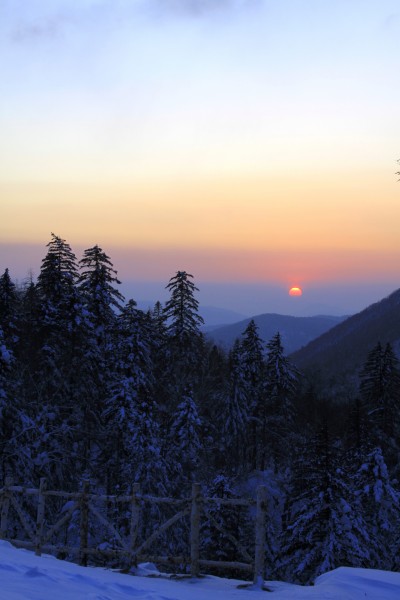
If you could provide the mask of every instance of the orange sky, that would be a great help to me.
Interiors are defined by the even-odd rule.
[[[130,3],[107,0],[33,0],[28,3],[0,4],[0,65],[3,83],[0,98],[0,265],[21,277],[31,267],[37,274],[51,231],[68,241],[76,253],[97,243],[111,256],[122,280],[167,280],[178,268],[193,272],[197,280],[276,283],[284,287],[359,282],[395,282],[400,281],[400,213],[398,169],[400,131],[399,104],[400,11],[397,0],[279,1],[164,2],[145,0]]]
[[[160,180],[156,183],[121,185],[106,183],[102,185],[47,183],[0,185],[3,202],[0,235],[3,242],[29,242],[45,246],[52,231],[64,238],[73,246],[88,247],[97,243],[103,247],[126,252],[126,261],[118,267],[131,279],[150,279],[166,277],[174,267],[192,269],[199,277],[209,280],[279,281],[297,284],[334,279],[378,280],[398,275],[400,250],[397,225],[400,221],[399,185],[394,174],[382,171],[357,178],[341,172],[313,178],[302,175],[243,178],[232,177],[228,180],[211,178],[195,181]],[[384,198],[383,210],[378,209]]]

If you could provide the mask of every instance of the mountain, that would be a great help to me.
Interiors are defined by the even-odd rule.
[[[200,304],[199,311],[200,315],[202,316],[205,322],[205,326],[204,330],[207,331],[212,328],[221,327],[222,325],[231,324],[247,318],[247,316],[237,312],[231,310],[218,307],[210,306],[201,306]]]
[[[325,316],[303,317],[298,317],[276,314],[262,314],[257,316],[252,317],[258,328],[260,337],[267,343],[278,331],[281,335],[282,341],[286,355],[300,348],[329,329],[333,327],[345,319],[347,317]],[[210,330],[205,334],[218,345],[228,350],[233,346],[235,339],[240,338],[252,318],[248,318],[236,323]]]
[[[379,342],[383,345],[390,342],[399,356],[400,344],[400,288],[384,299],[371,305],[362,311],[348,318],[328,331],[312,341],[305,347],[291,354],[290,358],[300,369],[311,371],[316,374],[318,372],[326,379],[333,376],[343,379],[357,379],[360,370],[364,364],[369,352]]]
[[[199,306],[199,314],[203,317],[205,324],[204,331],[227,324],[231,324],[237,322],[246,318],[247,316],[241,313],[237,312],[231,310],[213,306]],[[137,307],[145,312],[153,309],[156,302],[155,300],[137,300]]]

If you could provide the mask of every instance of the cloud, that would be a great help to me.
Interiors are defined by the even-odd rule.
[[[202,17],[207,14],[231,10],[244,7],[249,7],[260,4],[264,0],[151,0],[150,5],[152,11],[164,15],[172,15],[195,18]],[[147,0],[147,5],[149,5]]]
[[[393,32],[397,33],[399,31],[400,27],[400,13],[392,13],[385,19],[384,24],[384,28],[386,31]]]
[[[234,0],[157,0],[156,3],[159,9],[169,13],[179,14],[191,16],[200,16],[211,11],[219,10],[229,8],[235,3]]]
[[[40,41],[38,40],[58,37],[66,20],[54,17],[31,23],[19,23],[12,31],[10,36],[13,42],[22,43],[28,41]]]
[[[150,18],[176,17],[193,19],[202,18],[208,15],[228,13],[243,9],[249,9],[262,5],[266,0],[110,0],[82,0],[78,3],[74,0],[32,0],[27,7],[24,2],[18,1],[14,4],[9,4],[3,15],[4,19],[3,25],[8,31],[8,37],[15,43],[35,42],[58,37],[63,34],[66,28],[73,27],[80,27],[89,28],[98,26],[103,22],[107,23],[110,27],[134,21],[140,16]]]

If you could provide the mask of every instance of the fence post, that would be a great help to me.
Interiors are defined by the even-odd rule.
[[[140,515],[141,507],[137,497],[140,493],[140,483],[134,483],[132,490],[131,509],[130,532],[130,540],[129,544],[130,556],[130,560],[131,566],[136,566],[136,561],[135,550],[137,543],[138,533],[139,529]]]
[[[264,583],[265,569],[265,553],[266,531],[266,521],[267,499],[266,486],[259,486],[257,490],[257,507],[255,533],[255,555],[254,576],[253,583],[258,587],[262,588]]]
[[[0,539],[7,539],[8,521],[8,514],[10,502],[10,499],[12,492],[7,489],[13,485],[13,478],[8,476],[5,480],[5,484],[4,486],[5,490],[3,494],[2,501],[1,513],[0,532]]]
[[[79,564],[82,566],[87,566],[87,554],[85,551],[88,546],[88,495],[90,482],[85,480],[82,485],[82,489],[80,505],[80,543]]]
[[[191,577],[199,577],[199,554],[200,532],[200,523],[201,501],[200,492],[201,494],[201,486],[197,483],[193,483],[192,487],[191,508],[190,531],[190,547],[191,569]]]
[[[39,557],[41,554],[41,544],[43,532],[45,511],[45,497],[44,493],[46,489],[46,478],[40,478],[40,482],[39,491],[37,512],[36,527],[35,553]]]

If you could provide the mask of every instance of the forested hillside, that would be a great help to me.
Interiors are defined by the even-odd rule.
[[[34,486],[44,476],[53,489],[77,489],[82,479],[90,479],[93,488],[111,493],[130,491],[136,481],[146,493],[186,497],[194,480],[200,482],[210,495],[229,497],[246,494],[254,477],[268,486],[268,577],[280,577],[293,581],[310,582],[320,573],[341,565],[399,569],[399,530],[400,378],[397,360],[390,343],[376,344],[364,360],[360,390],[339,409],[333,409],[286,357],[279,331],[264,345],[255,322],[251,319],[229,353],[205,341],[192,274],[178,270],[166,285],[170,298],[163,306],[158,302],[146,313],[137,308],[134,299],[124,299],[119,291],[117,273],[108,255],[97,245],[86,250],[79,262],[66,240],[52,234],[37,280],[17,288],[7,268],[0,278],[0,478],[13,477],[15,481]],[[210,522],[208,544],[218,557],[236,551]],[[221,517],[232,530],[240,527],[230,514]],[[171,542],[179,546],[179,535]]]
[[[358,383],[359,379],[359,374],[368,353],[380,342],[383,346],[388,343],[397,351],[400,340],[400,290],[397,290],[387,297],[378,302],[371,305],[359,313],[350,317],[309,343],[306,347],[299,350],[291,355],[291,359],[301,368],[313,372],[318,371],[327,382],[334,376]]]

